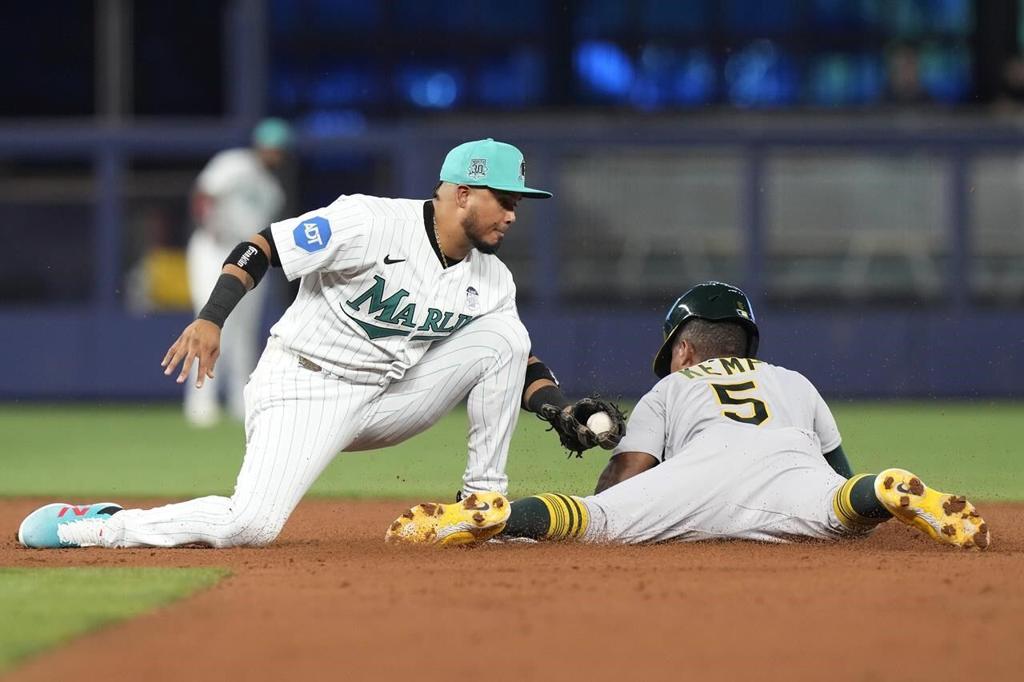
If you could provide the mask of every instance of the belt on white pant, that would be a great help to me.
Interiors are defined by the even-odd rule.
[[[326,376],[337,379],[345,379],[342,376],[324,368],[313,361],[301,355],[296,354],[299,367],[315,373],[320,373]],[[390,379],[383,377],[376,382],[379,387],[386,388],[390,383]]]

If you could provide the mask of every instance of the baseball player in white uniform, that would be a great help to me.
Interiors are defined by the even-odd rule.
[[[196,227],[187,245],[186,260],[191,297],[196,314],[202,309],[216,285],[222,263],[234,246],[253,232],[254,226],[267,225],[280,216],[285,202],[284,190],[271,171],[280,164],[291,139],[290,127],[281,119],[265,119],[253,130],[253,148],[235,148],[219,152],[207,164],[197,178],[192,196],[192,210]],[[196,426],[210,426],[218,421],[221,411],[216,386],[221,383],[229,414],[241,420],[245,415],[243,392],[246,379],[255,367],[258,358],[259,324],[266,297],[267,287],[255,289],[240,302],[224,326],[221,337],[221,349],[225,356],[222,366],[222,377],[204,390],[197,389],[194,382],[185,383],[184,414],[189,423]]]
[[[514,282],[507,267],[494,255],[515,219],[516,203],[523,197],[547,198],[551,193],[526,187],[524,155],[514,146],[488,139],[459,144],[445,159],[434,198],[428,201],[344,195],[328,206],[273,224],[231,252],[207,304],[168,351],[163,363],[168,376],[181,364],[178,382],[184,382],[194,361],[198,361],[197,388],[213,375],[223,321],[245,293],[259,282],[269,265],[280,266],[289,279],[301,279],[299,295],[271,331],[267,346],[245,389],[246,452],[232,497],[211,496],[149,510],[123,509],[111,502],[90,505],[50,504],[31,513],[19,527],[19,540],[28,547],[160,547],[199,543],[216,547],[266,544],[275,539],[300,499],[337,452],[385,447],[402,441],[427,428],[464,399],[469,415],[468,457],[457,505],[472,510],[483,492],[507,490],[506,459],[520,404],[537,413],[553,404],[571,410],[549,370],[531,352],[529,336],[517,313]]]
[[[942,543],[982,550],[989,545],[989,530],[967,499],[929,489],[917,476],[899,468],[852,477],[834,417],[814,386],[802,374],[755,359],[760,334],[749,301],[740,289],[718,282],[706,282],[686,292],[670,308],[665,321],[665,340],[653,364],[660,381],[639,402],[593,496],[544,494],[509,503],[496,494],[481,497],[475,516],[462,508],[423,504],[396,520],[386,534],[387,541],[442,544],[468,544],[496,536],[626,543],[731,539],[784,542],[799,538],[838,539],[865,534],[893,515]]]

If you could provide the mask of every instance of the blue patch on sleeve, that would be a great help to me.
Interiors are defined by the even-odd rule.
[[[311,253],[324,249],[331,238],[332,234],[329,221],[325,218],[316,216],[299,222],[293,230],[294,241],[297,246]]]

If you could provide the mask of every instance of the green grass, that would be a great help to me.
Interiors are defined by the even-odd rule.
[[[183,423],[177,406],[51,406],[7,404],[0,406],[0,496],[40,495],[78,502],[98,498],[153,496],[188,497],[197,494],[230,494],[243,452],[243,432],[240,424],[226,424],[210,430],[192,430]],[[1024,403],[965,403],[833,403],[833,408],[844,436],[844,446],[856,471],[874,471],[893,465],[906,467],[941,486],[985,499],[1024,499],[1024,461],[1019,453],[1019,434],[1024,423]],[[457,410],[424,434],[388,450],[340,455],[315,485],[311,493],[322,496],[431,498],[448,499],[458,488],[465,462],[466,412]],[[587,494],[608,458],[604,451],[591,451],[582,459],[567,459],[556,440],[533,415],[523,413],[512,446],[509,465],[513,497],[552,489]]]
[[[0,568],[0,658],[0,673],[11,668],[20,660],[94,629],[146,612],[215,584],[227,572],[219,569],[97,568]]]
[[[153,496],[186,497],[231,491],[243,452],[242,425],[230,423],[197,432],[183,424],[178,406],[53,406],[0,404],[0,496],[38,495],[71,501]],[[844,446],[856,471],[875,471],[894,465],[911,469],[937,485],[982,499],[1024,500],[1024,463],[1019,446],[1024,403],[859,403],[836,402],[832,405],[844,437]],[[0,569],[0,673],[26,656],[100,626],[146,611],[216,582],[224,571],[186,569]],[[459,409],[427,432],[403,444],[383,451],[341,454],[313,487],[313,494],[328,496],[449,499],[458,487],[465,461],[466,414]],[[548,490],[588,493],[608,458],[606,451],[591,451],[582,459],[568,459],[540,421],[523,413],[513,442],[509,466],[513,497]]]
[[[1024,403],[978,401],[970,403],[949,402],[909,403],[834,403],[832,407],[843,436],[844,447],[855,470],[871,472],[894,466],[909,469],[940,489],[965,493],[976,499],[1003,500],[1024,500],[1024,455],[1021,451],[1021,438],[1024,421]]]

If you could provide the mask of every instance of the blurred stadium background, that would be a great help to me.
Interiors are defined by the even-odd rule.
[[[556,192],[554,201],[525,204],[501,254],[517,277],[521,312],[541,353],[569,389],[638,396],[654,381],[648,365],[660,339],[659,318],[670,300],[699,279],[736,281],[752,295],[763,329],[762,357],[806,372],[828,397],[1020,397],[1024,364],[1024,0],[530,0],[448,0],[442,4],[408,0],[42,0],[5,7],[0,44],[7,66],[0,75],[0,400],[176,400],[180,389],[158,371],[163,352],[190,317],[180,260],[190,227],[186,198],[197,173],[216,150],[246,143],[252,125],[267,114],[287,118],[298,130],[297,154],[286,176],[291,216],[352,192],[427,198],[446,149],[463,140],[491,136],[518,144],[527,154],[530,182]],[[276,319],[287,297],[282,285],[266,319]]]

